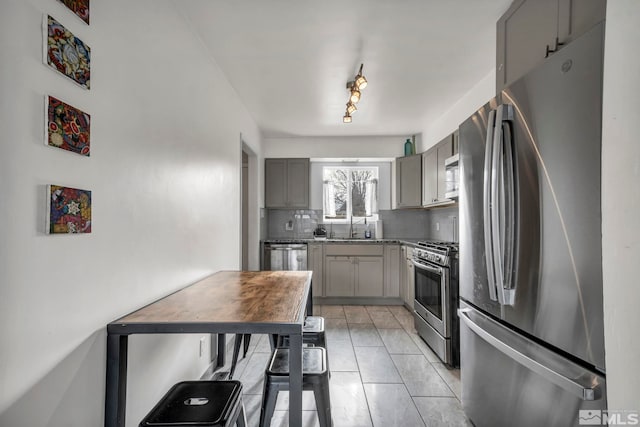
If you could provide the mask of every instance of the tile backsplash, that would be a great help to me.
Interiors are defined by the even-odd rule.
[[[457,205],[456,207],[440,208],[429,210],[427,226],[429,239],[454,242],[458,242],[458,222],[459,218]]]
[[[389,210],[380,210],[379,216],[383,226],[383,238],[391,238],[424,239],[451,241],[457,241],[458,231],[457,227],[458,213],[458,207],[427,210],[419,209]],[[313,238],[313,231],[318,224],[322,224],[322,210],[298,210],[266,209],[265,220],[260,222],[267,225],[266,232],[261,232],[261,236],[270,239],[299,239]],[[332,231],[335,238],[346,238],[349,234],[349,224],[325,224],[328,236]],[[366,227],[363,222],[352,225],[357,237],[362,239]],[[368,224],[372,234],[372,238],[376,238],[374,224]]]
[[[309,238],[313,238],[313,231],[322,220],[322,211],[312,210],[296,210],[268,209],[267,222],[268,226],[267,235],[269,239],[284,239]]]

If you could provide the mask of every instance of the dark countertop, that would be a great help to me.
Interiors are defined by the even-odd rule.
[[[359,238],[353,239],[348,239],[344,238],[338,239],[333,239],[295,238],[282,238],[280,239],[268,239],[262,240],[262,243],[287,244],[306,243],[314,243],[347,244],[405,244],[415,246],[417,246],[417,242],[427,240],[424,238],[386,238],[378,239],[374,238],[370,239]]]

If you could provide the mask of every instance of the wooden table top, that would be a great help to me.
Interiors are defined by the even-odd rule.
[[[287,324],[299,322],[303,319],[308,289],[311,281],[311,271],[258,271],[252,272],[222,271],[214,274],[127,315],[111,323],[121,325],[142,323],[146,324],[159,323],[165,324],[214,323],[274,323]]]

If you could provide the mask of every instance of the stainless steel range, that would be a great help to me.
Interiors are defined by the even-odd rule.
[[[415,292],[414,309],[415,327],[418,333],[443,362],[451,366],[459,366],[459,326],[457,314],[458,302],[458,252],[456,243],[431,241],[418,242],[418,247],[413,250],[413,260],[415,275]]]

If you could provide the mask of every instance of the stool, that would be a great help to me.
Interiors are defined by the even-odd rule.
[[[317,316],[306,316],[302,331],[303,333],[303,344],[312,344],[312,345],[326,348],[325,327],[325,321],[323,317]],[[289,337],[287,336],[283,335],[279,337],[277,347],[289,347]]]
[[[217,427],[229,427],[235,425],[239,427],[246,427],[247,423],[242,398],[242,384],[238,381],[184,381],[174,385],[143,420],[138,426],[143,427],[159,426],[168,427],[184,427],[188,426]]]
[[[326,350],[321,347],[308,347],[303,349],[303,375],[302,386],[303,390],[313,390],[315,398],[320,427],[332,427],[329,382],[329,378],[326,360]],[[278,348],[272,353],[272,357],[265,374],[263,396],[260,418],[260,427],[269,427],[274,413],[278,392],[289,390],[289,348]]]
[[[242,344],[244,341],[243,352],[243,358],[246,357],[247,352],[250,344],[251,334],[236,334],[234,340],[234,351],[233,355],[232,362],[229,374],[228,379],[232,379],[235,371],[238,360],[239,355],[239,351]]]

